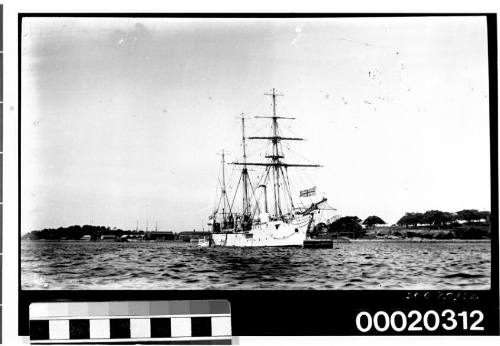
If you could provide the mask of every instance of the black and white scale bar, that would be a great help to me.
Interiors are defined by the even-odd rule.
[[[193,304],[188,301],[177,301],[165,305],[164,315],[160,315],[158,309],[149,309],[149,315],[147,307],[151,307],[150,302],[123,302],[118,304],[113,302],[110,309],[91,310],[85,310],[85,303],[35,303],[30,306],[30,340],[32,344],[163,344],[174,343],[205,344],[231,344],[231,317],[228,301],[221,301],[225,304],[217,304],[212,301],[197,302]],[[91,307],[98,307],[99,303],[89,303]],[[109,303],[104,302],[104,307],[110,307]]]
[[[131,338],[115,339],[98,339],[76,340],[51,340],[35,341],[31,340],[30,344],[37,345],[51,345],[55,344],[72,345],[104,345],[102,344],[110,345],[128,345],[147,344],[170,345],[230,345],[232,344],[232,337],[212,337],[208,338],[202,337],[191,337],[189,338],[159,338],[153,339],[145,338],[129,339]]]

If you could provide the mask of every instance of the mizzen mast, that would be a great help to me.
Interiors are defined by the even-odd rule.
[[[226,154],[224,150],[225,149],[223,149],[220,155],[221,155],[222,176],[221,189],[222,209],[223,226],[226,222],[226,217],[227,215],[226,210],[228,209],[229,205],[229,201],[227,195],[225,176],[225,160]]]

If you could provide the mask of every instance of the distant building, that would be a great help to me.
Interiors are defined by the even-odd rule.
[[[116,240],[116,236],[114,235],[101,235],[101,240],[104,241],[114,241]]]
[[[210,236],[211,233],[209,232],[200,232],[190,231],[186,231],[184,232],[179,232],[177,235],[177,239],[186,242],[190,242],[191,239],[197,239]]]
[[[170,231],[157,231],[155,232],[146,232],[145,237],[146,240],[163,241],[173,241],[175,238],[174,233]]]

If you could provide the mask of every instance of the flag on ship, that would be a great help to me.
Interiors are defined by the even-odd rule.
[[[300,197],[308,197],[316,195],[316,186],[313,187],[309,189],[303,190],[300,191]]]

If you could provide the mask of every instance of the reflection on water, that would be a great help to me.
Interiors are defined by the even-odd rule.
[[[22,289],[29,289],[488,289],[490,284],[490,242],[368,242],[335,243],[333,249],[267,248],[200,248],[184,243],[116,243],[94,242],[22,242]]]

